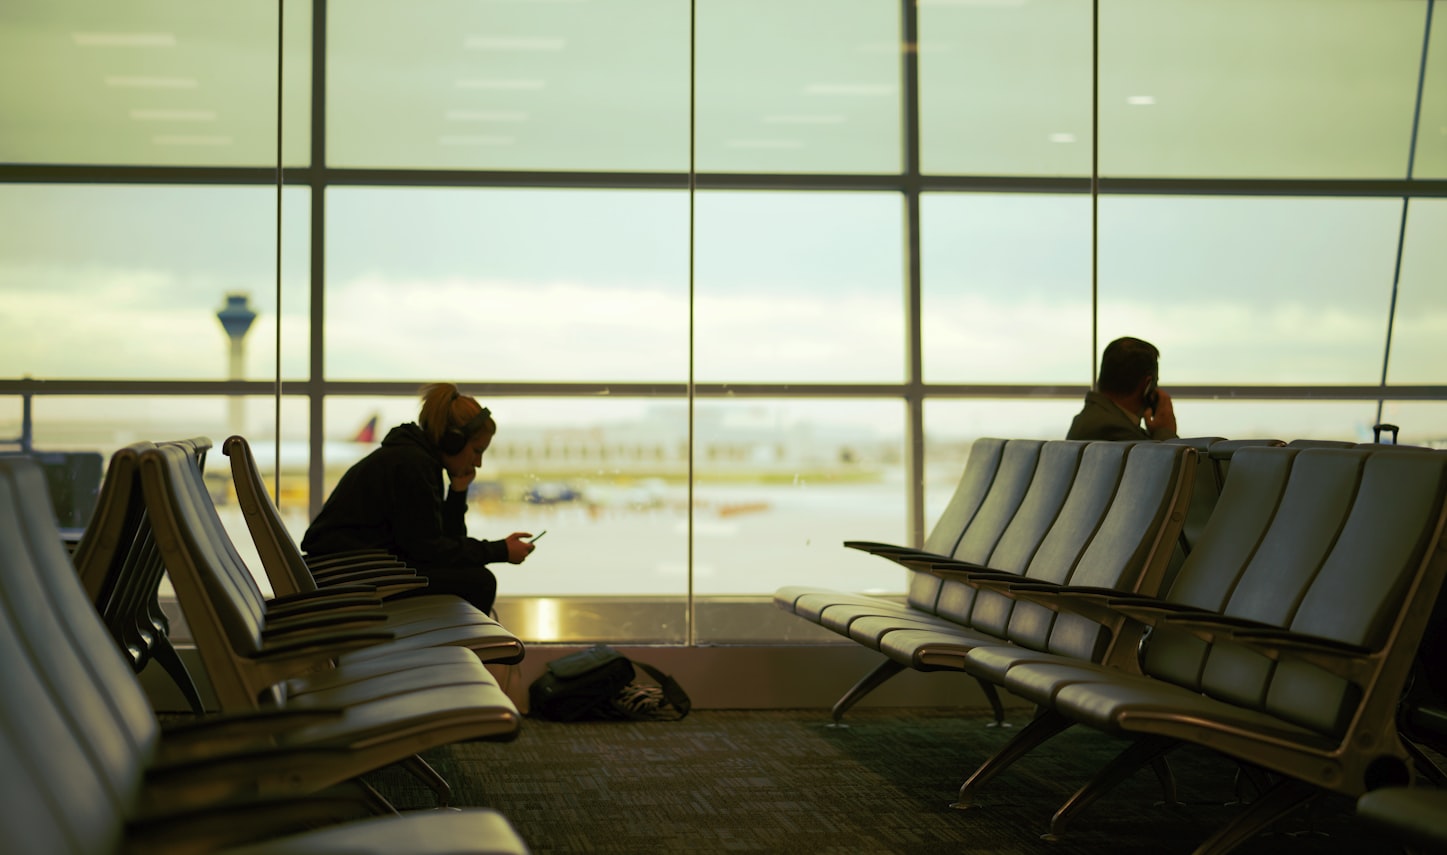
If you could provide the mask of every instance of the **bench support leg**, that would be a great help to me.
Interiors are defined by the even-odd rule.
[[[1049,833],[1044,837],[1048,840],[1059,840],[1074,817],[1144,765],[1155,766],[1167,752],[1179,745],[1179,741],[1162,737],[1144,737],[1133,742],[1123,751],[1117,755],[1091,780],[1070,797],[1052,818]],[[1174,799],[1174,788],[1172,784],[1167,787],[1167,799]],[[1157,765],[1156,770],[1159,778],[1161,770]]]
[[[204,716],[206,711],[196,686],[184,663],[167,636],[163,634],[158,636],[156,642],[151,651],[153,660],[158,662],[171,678],[196,716]]]
[[[1410,738],[1400,740],[1409,756],[1414,774],[1427,780],[1434,786],[1440,787],[1447,783],[1447,772],[1437,765],[1436,761],[1421,748],[1412,742]]]
[[[1284,777],[1261,797],[1249,805],[1245,811],[1194,850],[1193,855],[1223,855],[1232,851],[1296,809],[1314,800],[1322,794],[1321,790],[1300,780]]]
[[[1004,720],[1004,708],[994,684],[983,679],[977,678],[977,682],[990,705],[994,715],[994,720],[990,726],[1003,727],[1010,727]]]
[[[905,666],[891,659],[887,659],[857,683],[838,701],[834,705],[831,711],[834,725],[841,726],[841,720],[844,714],[866,695],[903,670]]]
[[[414,755],[408,759],[401,761],[403,767],[430,788],[434,793],[438,802],[438,807],[444,808],[449,805],[452,793],[450,785],[434,768],[418,755]]]
[[[957,801],[951,804],[954,809],[964,810],[973,806],[977,791],[986,783],[1018,759],[1049,739],[1072,725],[1072,721],[1048,709],[1043,711],[1017,732],[1015,737],[977,769],[961,787]]]

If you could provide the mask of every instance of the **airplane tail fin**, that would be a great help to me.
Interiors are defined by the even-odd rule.
[[[355,436],[353,437],[352,442],[358,443],[371,444],[376,442],[376,434],[378,419],[378,414],[373,414],[361,427]]]

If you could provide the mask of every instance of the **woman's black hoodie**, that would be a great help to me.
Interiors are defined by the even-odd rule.
[[[323,555],[358,549],[385,549],[420,570],[467,567],[508,561],[506,541],[483,541],[466,536],[466,494],[448,491],[440,452],[416,423],[407,423],[390,429],[380,447],[356,463],[345,473],[304,535],[301,548],[310,555]]]

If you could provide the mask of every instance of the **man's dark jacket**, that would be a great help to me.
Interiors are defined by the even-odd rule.
[[[323,555],[358,549],[382,549],[391,552],[418,569],[467,567],[508,560],[506,541],[483,541],[465,536],[466,493],[449,491],[444,483],[442,455],[418,425],[409,422],[389,430],[380,447],[353,465],[343,476],[302,539],[302,549],[310,555]]]
[[[1151,438],[1148,432],[1107,396],[1093,390],[1086,393],[1083,407],[1073,420],[1066,438],[1073,440],[1138,440]]]

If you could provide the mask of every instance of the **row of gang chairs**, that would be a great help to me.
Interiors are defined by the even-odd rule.
[[[43,478],[33,462],[20,458],[0,461],[0,607],[7,658],[0,672],[0,744],[6,792],[0,812],[0,850],[27,853],[178,852],[218,851],[251,853],[414,852],[526,853],[526,846],[502,815],[487,809],[399,814],[359,776],[396,763],[431,784],[445,806],[449,787],[417,754],[425,749],[464,740],[508,741],[516,736],[521,717],[483,662],[517,660],[523,649],[493,619],[443,598],[383,599],[415,583],[415,573],[389,559],[362,555],[310,582],[295,564],[301,591],[266,600],[222,528],[200,472],[210,442],[202,439],[127,446],[112,457],[94,518],[73,554],[95,578],[78,568],[59,538]],[[168,572],[203,661],[221,712],[162,729],[140,686],[137,671],[166,632],[149,606],[161,571]],[[234,466],[254,466],[239,438],[226,442]],[[133,612],[123,633],[117,613],[127,603]]]
[[[1423,449],[1347,443],[1195,440],[1128,443],[987,439],[977,441],[951,500],[921,548],[857,541],[845,543],[909,569],[905,602],[802,585],[777,590],[776,605],[882,653],[882,661],[835,704],[836,721],[862,697],[903,669],[963,671],[980,682],[1001,720],[997,687],[1035,704],[1034,718],[963,783],[955,807],[970,807],[991,778],[1062,730],[1080,723],[1123,739],[1125,750],[1073,795],[1050,819],[1050,834],[1059,837],[1087,806],[1142,765],[1155,769],[1170,802],[1175,798],[1168,753],[1182,744],[1203,745],[1235,760],[1262,795],[1196,851],[1223,854],[1322,793],[1367,796],[1360,810],[1419,842],[1427,831],[1447,840],[1441,794],[1406,785],[1447,780],[1420,744],[1441,737],[1439,649],[1418,644],[1441,628],[1434,615],[1447,565],[1442,533],[1447,507],[1447,453]]]

